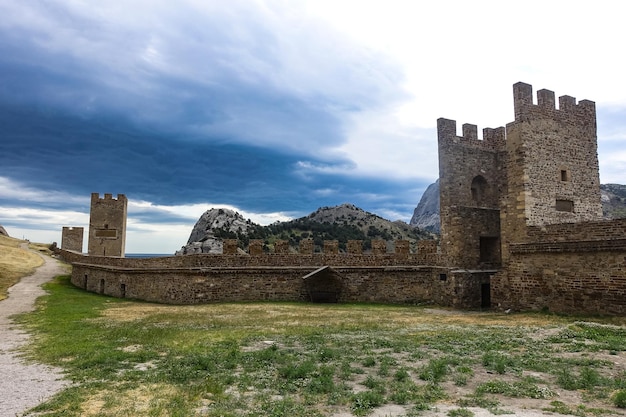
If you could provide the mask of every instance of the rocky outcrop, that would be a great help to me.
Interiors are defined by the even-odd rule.
[[[176,252],[176,255],[180,255],[202,253],[222,253],[223,247],[222,239],[231,235],[246,234],[249,228],[259,226],[245,219],[238,213],[232,210],[226,209],[218,209],[212,208],[204,213],[195,224],[186,245]]]
[[[415,227],[436,233],[440,233],[440,220],[439,183],[439,179],[436,182],[428,186],[415,209],[409,224]]]
[[[6,236],[9,237],[9,235],[4,228],[0,225],[0,235]]]

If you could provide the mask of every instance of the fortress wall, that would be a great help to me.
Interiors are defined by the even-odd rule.
[[[62,239],[61,248],[78,252],[82,252],[83,245],[83,241],[84,227],[62,227]]]
[[[531,310],[539,310],[546,309],[553,312],[581,314],[609,314],[622,315],[626,314],[626,239],[621,239],[621,249],[615,240],[615,249],[596,250],[581,244],[576,248],[566,244],[559,248],[555,246],[548,251],[513,252],[507,268],[493,276],[491,282],[492,300],[493,306],[500,309]]]
[[[411,254],[404,252],[396,254],[389,253],[378,255],[369,254],[317,253],[306,255],[294,253],[265,253],[252,256],[244,254],[231,255],[215,254],[198,254],[179,256],[148,258],[128,258],[93,256],[89,256],[70,251],[60,250],[58,252],[63,259],[71,263],[81,263],[126,268],[163,269],[172,268],[213,267],[255,267],[268,266],[273,267],[306,266],[320,267],[325,265],[340,266],[363,266],[426,265],[442,265],[441,255],[435,252],[425,250],[417,254]]]
[[[75,263],[71,280],[74,285],[92,292],[122,298],[128,298],[170,304],[193,304],[215,302],[274,301],[309,301],[306,283],[303,278],[315,269],[310,267],[216,268],[150,269],[131,269]],[[338,302],[409,303],[431,303],[462,308],[475,306],[475,296],[473,305],[463,303],[471,298],[455,297],[454,293],[468,286],[466,281],[473,277],[452,274],[449,279],[443,280],[439,277],[448,273],[447,269],[436,267],[362,267],[333,267],[333,272],[342,285]]]
[[[528,227],[529,243],[510,243],[510,257],[507,268],[494,276],[491,283],[493,306],[501,309],[538,310],[546,309],[553,312],[585,314],[626,314],[626,219],[619,220],[556,224],[539,227]]]
[[[558,242],[565,241],[626,239],[626,219],[619,219],[615,220],[605,220],[574,223],[565,223],[548,225],[541,227],[529,227],[527,232],[529,240],[539,242]]]

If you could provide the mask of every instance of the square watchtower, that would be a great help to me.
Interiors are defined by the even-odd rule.
[[[537,91],[537,104],[533,104],[533,90],[531,85],[520,82],[513,86],[515,120],[507,125],[508,193],[504,202],[503,231],[506,241],[523,243],[527,240],[526,233],[528,226],[543,226],[553,224],[600,220],[602,216],[596,126],[596,110],[594,101],[582,100],[577,104],[575,98],[570,96],[559,96],[557,109],[554,92],[544,89]]]
[[[88,252],[89,255],[110,256],[124,257],[125,251],[126,224],[127,218],[127,200],[126,196],[122,194],[118,194],[116,199],[112,198],[112,194],[106,194],[101,199],[99,193],[91,193],[91,203],[89,227]]]

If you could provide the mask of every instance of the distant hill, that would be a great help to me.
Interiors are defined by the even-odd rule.
[[[436,233],[440,233],[439,200],[439,180],[429,186],[422,196],[414,212],[409,224],[415,227]],[[606,219],[626,218],[626,185],[614,184],[605,184],[600,185],[603,216]]]
[[[362,240],[365,251],[371,249],[371,239],[383,239],[389,242],[400,239],[407,239],[413,244],[422,239],[433,239],[433,234],[413,227],[402,221],[390,221],[372,213],[367,212],[351,204],[344,204],[334,207],[322,207],[307,216],[287,222],[277,222],[267,226],[261,226],[243,218],[239,213],[225,209],[210,209],[203,214],[194,227],[187,244],[175,254],[180,255],[198,253],[222,253],[222,239],[237,238],[241,248],[247,247],[250,239],[262,239],[265,243],[265,249],[269,251],[277,240],[288,240],[292,250],[296,251],[301,239],[313,238],[317,252],[322,249],[324,240],[338,240],[340,250],[345,250],[348,240]]]

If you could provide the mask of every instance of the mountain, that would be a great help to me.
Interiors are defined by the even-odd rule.
[[[601,197],[603,213],[603,216],[608,219],[626,218],[626,185],[614,184],[604,184],[600,186],[601,192]]]
[[[436,233],[440,233],[439,202],[439,182],[438,180],[426,189],[419,202],[410,221],[409,225],[422,229]],[[604,184],[600,186],[603,215],[604,219],[609,219],[626,218],[626,185],[614,184]]]
[[[181,255],[199,253],[222,253],[223,246],[222,241],[223,238],[232,238],[240,235],[247,236],[249,230],[262,227],[248,220],[244,219],[239,213],[228,209],[215,209],[213,208],[204,212],[194,226],[186,245],[176,252],[176,255]]]
[[[285,222],[277,222],[267,226],[261,226],[243,218],[239,213],[225,209],[210,209],[203,214],[194,227],[187,244],[175,253],[181,255],[197,253],[222,253],[222,239],[230,238],[238,239],[241,249],[247,247],[250,239],[262,239],[265,243],[265,249],[269,251],[277,240],[287,240],[295,253],[301,239],[313,238],[317,251],[322,249],[324,240],[338,240],[340,250],[346,250],[347,240],[362,240],[365,252],[370,248],[372,239],[383,239],[389,241],[405,238],[414,244],[421,239],[433,239],[432,234],[411,226],[401,221],[390,221],[372,213],[367,212],[351,204],[343,204],[335,207],[322,207],[305,217]]]
[[[428,186],[415,209],[412,217],[409,223],[412,226],[439,234],[440,232],[440,220],[439,213],[440,209],[439,194],[439,179],[436,182]]]

